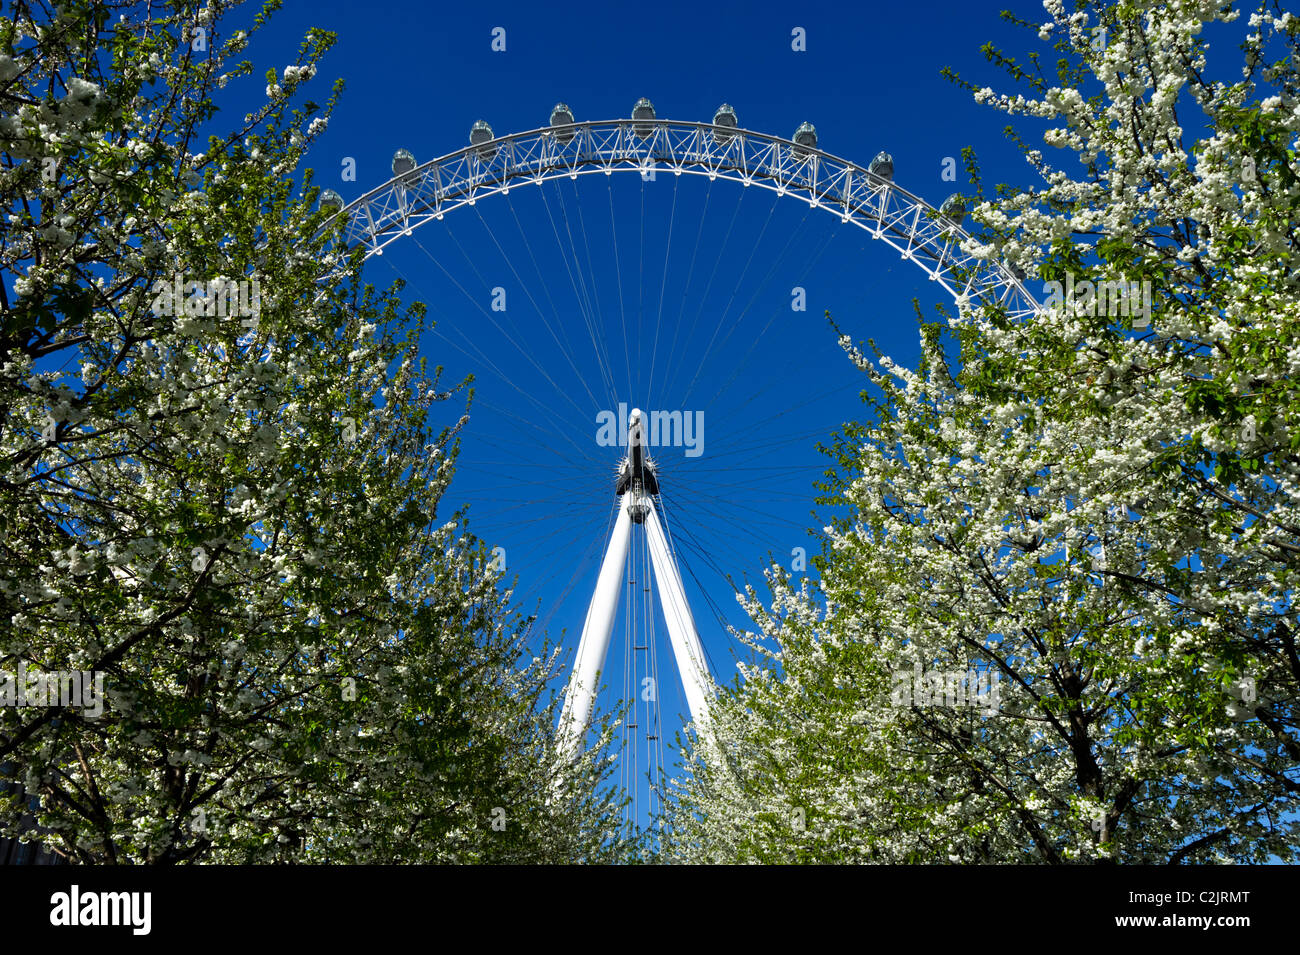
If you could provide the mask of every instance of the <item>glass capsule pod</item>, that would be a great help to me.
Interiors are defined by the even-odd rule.
[[[497,147],[492,142],[495,138],[492,129],[488,123],[482,120],[478,120],[472,126],[469,139],[472,146],[478,147],[477,152],[479,158],[486,162],[491,160],[496,155]]]
[[[393,175],[405,184],[409,183],[414,178],[411,174],[416,167],[416,162],[412,153],[405,149],[398,149],[394,154],[391,166]]]
[[[637,121],[633,126],[634,133],[643,140],[648,139],[653,132],[653,121],[657,116],[653,105],[648,98],[642,97],[636,103],[632,112],[632,118]]]
[[[339,193],[331,189],[325,189],[320,194],[318,203],[320,210],[330,213],[337,213],[343,208],[344,204],[343,199]]]
[[[888,180],[893,180],[894,166],[892,156],[886,152],[881,151],[873,159],[868,168],[869,172],[881,179]]]
[[[715,113],[712,121],[714,127],[713,136],[716,143],[723,144],[731,139],[735,133],[731,132],[738,127],[738,119],[734,110],[729,104],[722,104]]]
[[[943,203],[940,208],[940,214],[955,225],[960,225],[965,217],[966,211],[965,200],[958,194],[951,194]]]
[[[809,122],[802,122],[791,138],[795,145],[794,153],[799,156],[806,156],[808,149],[816,149],[818,142],[815,126]]]
[[[554,130],[553,134],[556,140],[561,143],[567,143],[573,139],[575,133],[571,126],[576,122],[570,107],[563,103],[557,103],[551,112],[549,125]]]

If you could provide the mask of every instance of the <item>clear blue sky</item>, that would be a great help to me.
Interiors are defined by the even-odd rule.
[[[431,225],[367,264],[367,278],[386,287],[399,273],[409,279],[408,297],[427,301],[439,327],[424,342],[428,360],[454,378],[476,375],[476,404],[448,505],[470,504],[471,529],[505,552],[520,595],[573,657],[611,518],[617,450],[596,445],[596,413],[623,403],[704,413],[704,450],[695,458],[675,449],[659,452],[665,498],[701,636],[721,681],[734,677],[734,647],[721,622],[745,626],[724,575],[757,580],[770,553],[789,567],[794,547],[814,552],[813,484],[828,463],[814,446],[862,411],[855,394],[865,383],[844,358],[822,316],[826,308],[857,338],[871,337],[902,362],[918,354],[911,298],[930,311],[944,293],[917,268],[838,218],[762,190],[662,174],[651,184],[629,174],[520,189]],[[463,147],[474,120],[485,119],[499,135],[543,126],[555,102],[567,102],[579,120],[627,117],[637,97],[649,96],[664,119],[708,120],[723,101],[735,107],[742,127],[789,137],[802,120],[815,123],[823,150],[865,164],[882,148],[894,154],[897,182],[935,204],[967,184],[941,181],[944,159],[973,146],[987,183],[1025,183],[1031,171],[1002,133],[1005,119],[939,75],[949,65],[979,85],[1008,88],[979,52],[990,39],[1022,58],[1037,39],[997,17],[1003,6],[1034,20],[1042,11],[1036,3],[575,5],[547,10],[535,4],[451,5],[397,0],[288,2],[248,53],[258,67],[256,80],[230,92],[234,110],[261,91],[265,68],[290,63],[303,33],[311,25],[335,31],[340,39],[313,84],[321,101],[335,76],[348,85],[330,128],[309,157],[321,183],[350,199],[388,180],[393,151],[404,146],[421,162]],[[581,269],[600,301],[598,334],[619,383],[614,395],[600,385],[592,337],[578,312],[569,269]],[[685,710],[661,620],[655,625],[665,735],[671,740]],[[606,676],[616,690],[623,685],[624,621],[618,622]],[[592,255],[576,263],[552,228],[564,216]],[[508,291],[502,334],[483,314],[495,285]],[[807,288],[808,311],[791,312],[791,287]],[[339,181],[344,157],[356,159],[357,182]],[[506,30],[506,52],[490,49],[495,26]],[[793,28],[806,30],[807,51],[791,50]],[[562,330],[560,348],[545,323]]]

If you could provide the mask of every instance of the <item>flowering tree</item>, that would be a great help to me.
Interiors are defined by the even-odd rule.
[[[340,259],[310,180],[292,175],[334,106],[298,101],[333,36],[312,30],[293,65],[269,74],[265,103],[234,129],[218,129],[214,92],[253,71],[235,60],[250,35],[221,29],[228,2],[201,4],[66,3],[43,17],[21,2],[0,23],[0,256],[4,320],[0,351],[0,515],[0,674],[88,672],[104,676],[106,706],[0,706],[0,771],[10,795],[0,812],[0,835],[38,838],[73,861],[567,861],[618,857],[617,814],[597,750],[554,779],[555,652],[525,653],[529,628],[458,514],[438,516],[466,416],[443,427],[429,423],[462,387],[443,388],[415,353],[423,310],[399,315],[395,295],[360,285],[360,258]],[[252,25],[261,26],[277,5],[269,2]]]
[[[980,102],[1051,123],[1043,142],[1071,154],[1058,167],[1024,147],[1044,185],[981,203],[974,212],[985,230],[969,247],[1045,284],[1045,311],[1027,323],[964,300],[949,321],[921,327],[923,362],[912,371],[841,339],[876,388],[870,421],[845,429],[834,446],[839,472],[826,501],[849,506],[849,516],[826,527],[819,598],[773,571],[771,611],[746,595],[759,630],[749,641],[769,653],[720,704],[716,747],[692,750],[673,822],[678,857],[914,861],[1159,862],[1296,860],[1300,793],[1300,672],[1293,596],[1300,553],[1300,440],[1296,136],[1300,128],[1300,21],[1266,2],[1246,18],[1241,79],[1220,83],[1208,62],[1209,37],[1240,33],[1242,13],[1216,2],[1131,3],[1071,12],[1050,0],[1040,35],[1062,53],[1054,81],[989,47],[986,54],[1029,88],[1024,96],[973,90]],[[1151,287],[1152,309],[1100,307],[1099,289]]]

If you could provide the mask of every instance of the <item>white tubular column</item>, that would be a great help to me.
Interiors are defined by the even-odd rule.
[[[702,738],[705,734],[709,717],[710,680],[696,626],[684,593],[683,583],[656,510],[651,501],[645,500],[646,508],[644,523],[660,601],[692,718]]]
[[[628,506],[634,495],[629,492],[620,495],[617,516],[585,622],[560,718],[561,751],[572,758],[579,750],[588,727],[597,686],[597,676],[605,661],[617,611],[629,546],[631,519]]]

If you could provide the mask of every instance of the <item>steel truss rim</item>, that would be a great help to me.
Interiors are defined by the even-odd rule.
[[[771,134],[695,121],[621,119],[578,122],[508,134],[434,158],[392,178],[342,207],[335,216],[343,218],[344,249],[365,248],[364,258],[382,255],[384,248],[420,227],[486,197],[508,194],[511,188],[603,172],[689,174],[757,186],[827,211],[881,239],[919,267],[956,300],[979,299],[1007,307],[1012,317],[1029,317],[1043,309],[1016,274],[1001,262],[980,258],[961,249],[962,242],[975,238],[919,196],[851,161]],[[752,143],[772,157],[767,162],[750,163],[745,148]],[[693,137],[696,148],[684,151],[670,139],[672,133]],[[731,152],[739,153],[740,163],[722,161]],[[859,197],[875,202],[870,209]],[[342,269],[342,262],[323,281]]]

